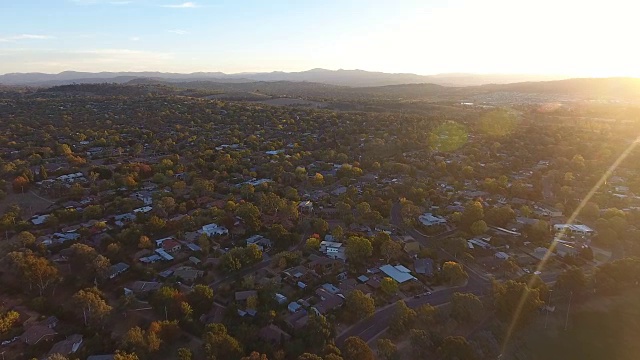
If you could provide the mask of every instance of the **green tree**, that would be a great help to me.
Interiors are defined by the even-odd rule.
[[[599,205],[593,202],[588,202],[583,208],[581,212],[581,215],[586,219],[593,221],[597,220],[600,215],[600,210]]]
[[[400,300],[396,302],[393,316],[391,319],[389,326],[389,331],[393,336],[397,336],[407,332],[411,326],[413,322],[416,317],[416,312],[412,309],[408,307],[404,301]]]
[[[384,360],[396,360],[400,359],[397,347],[390,339],[379,339],[376,341],[376,345],[378,357]]]
[[[112,312],[112,307],[106,302],[102,293],[97,288],[93,287],[80,290],[73,295],[73,301],[78,312],[78,316],[84,320],[85,325],[92,324],[93,326],[102,325],[105,319]]]
[[[187,295],[187,300],[194,310],[197,316],[203,314],[210,310],[213,304],[213,300],[214,296],[213,291],[210,286],[199,284],[194,286],[192,291]]]
[[[48,173],[44,165],[41,165],[39,171],[40,179],[44,180],[48,179]]]
[[[465,209],[462,214],[461,221],[461,225],[465,228],[469,229],[474,222],[484,219],[484,210],[482,204],[478,201],[473,201],[468,203],[465,207]]]
[[[434,307],[429,304],[424,304],[416,309],[416,324],[421,328],[426,329],[430,329],[436,322],[436,317],[438,314],[438,308]]]
[[[247,228],[250,232],[254,232],[258,231],[261,227],[261,215],[260,210],[256,206],[251,203],[247,202],[242,202],[237,208],[236,212],[236,216],[240,217],[243,221]]]
[[[473,235],[480,235],[485,233],[488,229],[488,227],[485,221],[481,220],[475,222],[471,225],[470,230]]]
[[[9,253],[7,257],[10,270],[19,277],[22,282],[28,284],[30,288],[36,287],[41,297],[47,289],[60,281],[60,277],[58,269],[50,261],[31,252],[26,252],[15,252]]]
[[[344,231],[342,227],[341,226],[337,226],[332,230],[332,234],[335,239],[340,240],[341,240],[344,235]]]
[[[390,296],[396,294],[398,290],[398,284],[396,281],[389,277],[384,277],[381,281],[381,289],[386,295]]]
[[[357,266],[361,266],[365,264],[367,260],[372,254],[373,249],[370,241],[366,238],[358,236],[352,236],[348,238],[345,251],[348,260]]]
[[[425,330],[415,329],[411,329],[409,333],[409,337],[412,351],[416,355],[421,359],[426,359],[430,352],[430,350],[433,346],[433,341],[431,336],[429,332]]]
[[[152,215],[149,219],[147,223],[149,231],[154,234],[156,234],[162,231],[166,225],[166,220],[163,219],[155,215]]]
[[[526,284],[510,280],[503,283],[494,283],[493,293],[494,305],[499,319],[506,322],[515,321],[515,325],[522,325],[528,323],[536,312],[543,304],[539,297],[539,290],[529,288]],[[517,319],[513,318],[517,315]]]
[[[227,333],[226,327],[222,324],[208,324],[202,337],[204,350],[206,355],[209,359],[221,359],[238,360],[243,354],[243,350],[240,343],[233,337]]]
[[[375,307],[374,300],[370,297],[366,295],[360,290],[355,290],[347,295],[346,300],[346,309],[348,313],[355,320],[361,320],[370,316],[375,312]]]
[[[152,249],[154,245],[153,244],[150,238],[144,235],[141,235],[138,242],[138,248],[141,249]]]
[[[8,332],[17,322],[18,321],[20,316],[18,312],[14,311],[8,311],[0,316],[0,336],[1,336]]]
[[[193,358],[193,354],[189,348],[179,348],[178,351],[178,360],[190,360]]]
[[[500,227],[504,227],[516,218],[516,214],[509,205],[499,207],[493,207],[487,211],[485,219],[487,223]]]
[[[476,355],[472,347],[464,337],[458,336],[449,336],[444,339],[437,352],[440,357],[445,360],[473,360],[477,359]]]
[[[122,352],[119,350],[114,354],[114,360],[139,360],[138,356],[134,353],[130,353]]]
[[[528,227],[527,234],[528,238],[533,242],[537,244],[546,244],[551,240],[549,224],[545,220],[540,220]]]
[[[467,242],[464,238],[458,237],[454,237],[452,238],[448,238],[443,240],[443,247],[445,251],[457,258],[457,257],[463,253],[468,249]]]
[[[21,231],[17,236],[18,241],[19,241],[21,246],[24,247],[30,247],[34,245],[36,241],[36,237],[31,233],[27,231]]]
[[[392,260],[397,260],[402,254],[402,247],[398,242],[391,240],[382,243],[380,247],[380,251],[382,255],[386,260],[388,262]]]
[[[572,292],[575,294],[579,294],[585,291],[587,284],[587,279],[584,273],[580,267],[573,266],[563,271],[560,275],[558,275],[555,286],[559,289],[566,292]]]
[[[453,285],[458,285],[463,283],[468,279],[468,274],[464,270],[461,264],[452,261],[448,261],[442,264],[442,277],[448,284]]]
[[[315,354],[309,353],[303,353],[296,359],[299,360],[323,360],[322,357],[319,356]]]
[[[480,299],[476,295],[469,293],[461,293],[457,292],[453,294],[451,301],[451,317],[460,322],[467,322],[477,320],[482,315],[483,305]]]
[[[315,218],[311,219],[311,231],[318,234],[325,234],[329,231],[329,226],[327,222],[323,219],[319,218]]]
[[[315,237],[311,237],[307,239],[305,245],[308,250],[318,250],[320,247],[320,239]]]
[[[351,360],[375,360],[374,354],[367,344],[362,339],[358,337],[353,336],[346,339],[344,343],[343,349],[344,357]]]
[[[331,342],[334,336],[334,329],[332,323],[328,321],[325,316],[315,314],[315,312],[310,312],[309,319],[301,337],[305,341],[306,349],[313,352],[317,352],[324,348],[327,344]]]
[[[242,357],[241,360],[268,360],[267,355],[258,353],[259,352],[254,351],[248,356]]]

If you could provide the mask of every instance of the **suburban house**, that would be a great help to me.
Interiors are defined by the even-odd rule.
[[[555,232],[559,232],[563,231],[566,233],[573,235],[590,236],[594,234],[594,230],[586,225],[578,224],[580,225],[570,224],[554,224],[553,227]]]
[[[417,274],[421,274],[429,276],[432,276],[433,274],[434,263],[432,259],[428,258],[423,258],[425,259],[417,259],[414,261],[414,265],[415,271]]]
[[[324,288],[318,288],[316,291],[316,295],[322,300],[315,305],[311,308],[319,314],[326,314],[331,311],[340,307],[344,302],[344,297],[338,294],[333,293]]]
[[[179,242],[172,238],[167,238],[163,239],[157,240],[156,241],[157,246],[162,248],[165,252],[170,253],[174,253],[180,251],[182,246]]]
[[[49,352],[47,356],[51,356],[54,354],[59,354],[65,356],[74,353],[78,350],[81,345],[83,341],[83,336],[80,334],[74,334],[69,336],[65,339],[55,344]]]
[[[36,324],[26,329],[24,333],[19,338],[28,345],[35,345],[42,341],[48,341],[52,339],[57,333],[52,329],[54,328],[41,324]]]
[[[289,315],[285,318],[285,323],[293,329],[297,330],[303,328],[307,323],[309,319],[309,317],[306,311],[305,310],[301,310],[293,313]]]
[[[197,232],[201,234],[205,234],[208,236],[224,235],[228,234],[228,229],[222,226],[218,226],[217,224],[213,223],[205,225]]]
[[[125,263],[121,262],[116,264],[115,264],[110,267],[108,273],[108,278],[111,279],[115,278],[115,277],[129,269],[129,265]]]
[[[174,257],[172,256],[163,249],[161,248],[157,248],[159,249],[155,249],[156,254],[166,261],[170,261],[174,259]]]
[[[346,256],[344,244],[339,242],[327,241],[321,241],[319,250],[323,253],[330,258],[335,259],[346,260]]]
[[[556,217],[560,217],[564,214],[559,210],[554,208],[537,205],[534,205],[534,213],[539,216],[551,218]]]
[[[568,256],[574,256],[578,254],[579,250],[570,243],[561,241],[562,240],[558,240],[556,244],[555,251],[557,254],[563,257]]]
[[[388,264],[380,267],[379,270],[389,277],[393,278],[397,282],[402,284],[403,283],[412,280],[417,280],[411,273],[409,269],[408,269],[402,265],[398,265],[394,266]]]
[[[183,266],[178,268],[174,271],[173,276],[177,276],[176,277],[181,279],[186,282],[191,283],[193,282],[200,277],[204,276],[204,271],[200,270],[197,270],[191,267],[185,266]]]
[[[276,325],[270,324],[260,329],[258,333],[258,337],[262,340],[271,344],[272,345],[278,345],[291,339],[291,336]]]
[[[440,225],[443,225],[447,223],[446,219],[440,216],[434,215],[431,213],[426,213],[419,216],[418,219],[422,225],[428,227]]]
[[[145,294],[157,290],[162,287],[163,284],[159,282],[136,281],[125,288],[125,294]]]
[[[246,244],[247,246],[253,244],[255,244],[261,251],[265,251],[271,248],[272,244],[271,240],[270,240],[266,238],[261,235],[254,235],[246,239]]]
[[[313,254],[308,258],[312,261],[306,264],[307,268],[313,271],[320,276],[328,274],[336,273],[340,271],[344,268],[344,263],[339,260],[318,256]]]

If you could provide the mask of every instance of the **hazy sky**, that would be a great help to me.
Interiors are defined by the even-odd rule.
[[[451,72],[560,74],[576,76],[640,76],[640,48],[637,37],[640,33],[639,8],[635,1],[547,0],[461,0],[457,1],[403,0],[291,0],[211,1],[153,0],[0,0],[0,72],[121,71],[153,70],[179,72],[210,71],[236,72],[251,71],[299,71],[319,67],[427,74]]]

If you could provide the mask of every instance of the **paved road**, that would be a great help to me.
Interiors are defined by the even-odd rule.
[[[459,287],[445,289],[417,298],[410,298],[405,300],[407,306],[414,309],[428,303],[434,306],[441,305],[449,302],[454,292],[464,292],[473,293],[477,295],[482,295],[487,292],[490,287],[490,282],[471,269],[466,268],[469,275],[467,285]],[[345,339],[351,336],[357,336],[361,338],[366,342],[370,341],[387,328],[395,310],[395,306],[391,305],[379,310],[372,316],[364,320],[359,322],[341,334],[336,339],[336,343],[339,347],[343,344]],[[433,236],[426,236],[415,229],[407,226],[403,223],[401,211],[402,207],[400,203],[395,203],[392,207],[390,216],[392,224],[403,229],[418,241],[424,246],[436,247],[434,242],[445,238],[455,233],[455,229]],[[441,258],[446,259],[452,257],[442,251]]]
[[[365,342],[369,342],[388,327],[395,310],[395,306],[391,305],[380,310],[370,317],[364,320],[359,322],[341,334],[336,339],[336,345],[341,346],[348,337],[355,336],[362,338]],[[454,292],[464,292],[473,293],[477,295],[483,295],[488,284],[471,281],[465,286],[445,289],[432,293],[432,295],[425,295],[419,298],[412,298],[405,300],[407,306],[414,309],[428,303],[434,306],[441,305],[449,302]]]
[[[480,296],[489,294],[491,290],[491,284],[489,280],[474,270],[465,266],[465,269],[469,276],[466,286],[445,289],[417,298],[410,298],[405,300],[407,306],[414,309],[428,303],[434,306],[440,305],[448,303],[455,292],[461,292],[472,293]],[[395,306],[391,305],[379,310],[372,316],[359,322],[336,337],[336,345],[341,346],[348,337],[357,336],[368,342],[372,340],[387,328],[395,310]],[[433,246],[433,241],[440,240],[454,233],[455,230],[440,234],[436,236],[430,237],[424,235],[414,229],[405,226],[402,221],[401,210],[401,204],[395,203],[392,208],[391,215],[391,223],[399,227],[403,228],[417,240],[426,246]],[[540,278],[546,283],[550,283],[555,282],[557,275],[552,273],[548,274],[540,274]],[[440,256],[444,259],[451,258],[451,256],[440,249]]]

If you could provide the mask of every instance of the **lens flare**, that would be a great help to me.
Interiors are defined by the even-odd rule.
[[[613,172],[626,158],[635,148],[640,141],[640,136],[638,136],[605,172],[598,181],[591,189],[583,199],[579,205],[569,218],[566,224],[573,224],[580,213],[585,206],[591,199],[598,189],[603,185]],[[520,299],[513,318],[508,328],[508,330],[503,343],[501,354],[504,354],[507,345],[512,335],[528,294],[529,293],[525,291]],[[549,248],[536,268],[536,273],[541,272],[556,246],[559,239],[563,238],[566,228],[556,234]],[[533,286],[533,277],[527,285],[529,288]]]
[[[453,121],[449,121],[442,124],[429,134],[429,142],[432,149],[441,152],[449,152],[457,150],[467,143],[468,137],[468,133],[464,126]]]
[[[517,120],[516,116],[512,111],[505,109],[497,109],[483,115],[480,119],[479,123],[480,127],[480,132],[486,135],[494,137],[503,137],[512,133],[515,129],[517,125]]]

